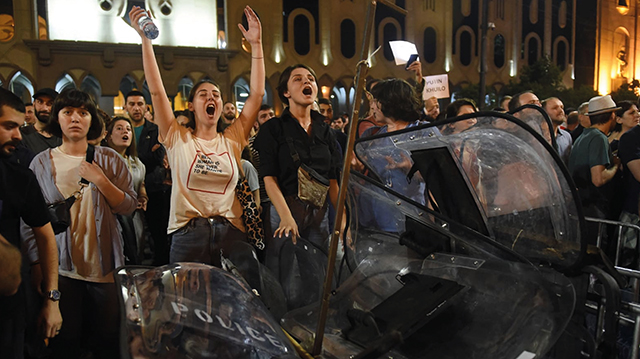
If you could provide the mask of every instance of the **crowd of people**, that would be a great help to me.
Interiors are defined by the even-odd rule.
[[[469,115],[467,120],[437,124],[441,120],[479,112],[474,100],[460,98],[448,105],[441,115],[437,98],[420,99],[423,78],[419,61],[408,67],[415,77],[416,86],[400,79],[373,81],[367,85],[368,114],[354,123],[346,113],[335,118],[330,100],[319,98],[316,73],[304,64],[290,66],[281,73],[276,92],[285,107],[276,119],[273,106],[263,103],[265,71],[261,23],[250,7],[245,8],[248,27],[238,26],[251,48],[250,94],[238,115],[233,102],[224,103],[220,85],[208,79],[194,85],[188,97],[188,111],[172,111],[151,42],[136,24],[147,13],[136,6],[130,11],[133,27],[141,37],[143,67],[155,113],[151,116],[143,93],[135,90],[125,95],[126,117],[110,117],[83,91],[71,88],[59,93],[46,87],[33,94],[33,103],[26,104],[8,90],[0,90],[0,358],[46,357],[57,358],[118,357],[118,302],[112,271],[126,264],[160,265],[192,261],[221,267],[221,255],[233,260],[251,287],[260,288],[258,260],[276,275],[286,292],[290,290],[292,270],[280,252],[285,244],[295,245],[300,239],[317,248],[327,248],[333,211],[338,204],[339,178],[343,159],[352,160],[353,169],[368,174],[361,162],[346,152],[348,127],[357,126],[357,137],[373,136],[435,122],[429,136],[452,136],[474,128],[479,120]],[[496,111],[513,112],[525,105],[539,105],[548,115],[558,155],[566,164],[576,185],[586,215],[637,224],[640,190],[640,105],[625,100],[616,104],[609,95],[592,98],[575,110],[565,110],[561,98],[553,97],[541,101],[529,91],[505,97]],[[408,157],[400,155],[378,165],[387,185],[425,206],[425,182],[405,180],[410,166]],[[362,202],[359,207],[361,224],[389,232],[402,231],[384,207]],[[309,303],[286,293],[289,309]],[[637,245],[630,234],[624,245],[634,254]]]

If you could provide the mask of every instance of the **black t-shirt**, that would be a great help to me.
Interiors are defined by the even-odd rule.
[[[26,224],[32,227],[40,227],[46,225],[50,220],[46,204],[35,176],[29,169],[6,158],[0,158],[0,233],[13,245],[20,248],[20,217],[24,220]],[[29,281],[28,276],[29,263],[23,257],[22,276],[23,281],[18,292],[11,296],[0,296],[0,323],[10,318],[17,320],[24,320],[25,287]],[[10,334],[2,330],[12,330],[13,329],[0,326],[0,336],[6,336]],[[0,348],[0,357],[3,354]]]
[[[41,152],[50,148],[54,148],[60,146],[62,143],[62,139],[58,137],[54,136],[48,138],[43,136],[36,131],[34,133],[33,131],[29,133],[22,132],[22,143],[28,148],[35,154],[39,154]]]
[[[340,152],[335,138],[329,126],[324,123],[324,117],[315,111],[311,111],[312,121],[310,135],[305,131],[294,117],[290,114],[289,109],[285,109],[280,118],[274,118],[262,125],[254,143],[260,157],[260,174],[261,178],[268,176],[276,177],[280,188],[284,196],[297,194],[298,186],[297,172],[298,168],[294,163],[287,140],[288,136],[293,139],[293,143],[301,162],[312,168],[319,174],[328,179],[337,179],[340,170],[341,162]]]
[[[48,223],[50,220],[46,204],[36,178],[34,174],[29,169],[12,162],[3,157],[0,161],[0,233],[11,243],[20,248],[20,217],[29,227],[41,227]]]
[[[622,209],[633,214],[638,214],[638,207],[640,196],[640,182],[638,182],[630,171],[627,165],[629,162],[640,159],[640,127],[638,125],[621,136],[619,143],[618,154],[624,167],[625,189],[625,201]]]

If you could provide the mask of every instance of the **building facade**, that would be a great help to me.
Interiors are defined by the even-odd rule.
[[[595,38],[595,50],[593,62],[594,89],[603,94],[616,90],[621,84],[630,82],[640,76],[640,58],[636,56],[639,46],[639,23],[640,9],[637,1],[627,0],[600,0],[591,5],[597,15]]]
[[[264,101],[274,105],[278,113],[282,110],[275,90],[281,71],[290,64],[303,63],[312,67],[317,73],[321,97],[332,98],[336,113],[348,111],[353,102],[356,66],[360,59],[368,0],[249,0],[245,1],[213,0],[10,0],[11,4],[0,7],[0,33],[6,34],[0,40],[0,80],[3,87],[9,88],[27,100],[34,90],[43,87],[61,88],[74,86],[92,93],[107,112],[118,113],[122,106],[122,94],[133,88],[145,89],[139,41],[134,31],[127,26],[129,8],[139,4],[150,10],[161,35],[154,43],[165,86],[177,109],[184,109],[186,96],[192,84],[204,78],[211,78],[220,84],[225,100],[236,101],[240,108],[248,92],[250,57],[236,24],[242,22],[244,6],[248,3],[262,19],[267,91]],[[517,76],[522,67],[546,55],[563,70],[565,84],[572,87],[575,76],[576,30],[576,0],[395,0],[395,5],[407,11],[405,15],[379,1],[373,27],[372,48],[382,47],[372,62],[369,78],[412,77],[402,66],[396,66],[388,46],[389,41],[402,39],[416,44],[425,75],[447,74],[452,91],[479,81],[480,55],[480,31],[483,1],[488,1],[490,29],[487,36],[487,68],[486,83],[497,91]],[[635,75],[634,42],[630,40],[632,31],[621,22],[610,22],[626,29],[626,40],[600,40],[612,51],[623,42],[627,52],[625,74]],[[635,5],[629,5],[629,12],[637,11]],[[612,67],[615,63],[607,65],[600,61],[600,67]]]

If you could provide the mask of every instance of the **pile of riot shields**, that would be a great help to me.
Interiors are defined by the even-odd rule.
[[[348,185],[348,230],[343,238],[343,256],[339,264],[339,278],[330,298],[322,349],[323,358],[579,358],[585,340],[571,328],[583,326],[580,307],[584,307],[582,288],[587,276],[581,274],[587,247],[583,238],[584,219],[571,178],[555,150],[549,121],[538,108],[527,106],[513,115],[485,111],[448,120],[444,123],[476,117],[478,123],[464,132],[443,136],[432,123],[357,140],[354,153],[366,170],[352,173]],[[279,322],[244,281],[220,269],[188,262],[157,268],[124,267],[116,275],[123,296],[123,356],[135,358],[292,358],[313,342],[319,318],[319,303],[288,311]],[[290,343],[281,328],[294,340]]]

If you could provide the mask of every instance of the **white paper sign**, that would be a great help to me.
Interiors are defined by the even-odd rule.
[[[441,98],[450,98],[449,88],[448,77],[447,73],[442,75],[428,76],[424,77],[425,84],[422,96],[424,100],[428,99],[432,97]]]
[[[400,41],[390,41],[389,44],[395,59],[395,65],[403,65],[407,63],[411,55],[417,55],[418,51],[415,44],[405,41],[398,40]]]
[[[515,359],[533,359],[537,356],[535,354],[527,351],[523,351],[519,357]]]

